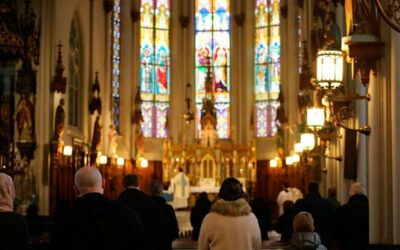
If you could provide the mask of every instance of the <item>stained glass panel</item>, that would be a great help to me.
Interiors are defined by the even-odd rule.
[[[255,109],[256,121],[256,133],[257,137],[266,137],[275,136],[277,132],[276,123],[276,109],[281,105],[277,101],[280,90],[280,59],[281,55],[280,32],[279,24],[280,24],[279,8],[280,0],[257,0],[255,12],[256,21],[255,28],[255,70],[254,74],[255,84],[255,95],[256,105]]]
[[[170,14],[169,0],[142,0],[140,9],[141,13],[140,20],[140,60],[141,64],[140,73],[140,82],[141,96],[143,100],[142,109],[144,117],[144,121],[142,124],[143,135],[146,137],[165,138],[168,136],[166,126],[169,104],[170,68],[169,30]]]
[[[119,127],[120,103],[120,96],[119,92],[120,82],[120,28],[121,24],[120,13],[120,0],[114,0],[113,12],[112,29],[113,40],[112,55],[112,64],[113,62],[112,71],[112,121],[115,126],[118,131]]]
[[[195,62],[196,70],[195,75],[196,85],[195,83],[196,117],[197,136],[199,139],[201,130],[200,119],[200,113],[202,100],[205,95],[205,81],[209,65],[213,74],[213,86],[215,105],[217,112],[217,130],[218,138],[229,138],[230,124],[230,0],[195,0],[195,49],[196,47]]]

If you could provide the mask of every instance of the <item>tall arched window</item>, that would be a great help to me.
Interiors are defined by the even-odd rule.
[[[280,22],[279,10],[280,0],[256,0],[255,19],[255,98],[256,120],[256,133],[257,137],[269,137],[277,134],[276,120],[275,122],[277,107],[281,104],[277,101],[280,90],[280,57],[281,53],[280,34],[280,30],[279,26]]]
[[[217,114],[217,130],[218,138],[228,138],[230,129],[230,19],[230,0],[195,0],[195,44],[196,54],[195,58],[196,74],[195,76],[196,86],[195,98],[196,102],[196,115],[197,137],[199,137],[201,128],[200,121],[200,114],[202,105],[202,101],[205,95],[205,83],[208,67],[210,67],[213,74],[213,89],[215,101],[215,106]]]
[[[119,91],[120,83],[120,36],[121,38],[120,29],[121,24],[120,13],[120,0],[114,0],[113,14],[112,19],[112,36],[113,40],[112,41],[113,44],[112,49],[112,121],[117,130],[119,130],[120,101],[120,95]]]
[[[75,127],[80,127],[81,123],[80,114],[81,114],[80,110],[82,99],[80,97],[82,81],[81,74],[81,55],[81,40],[80,31],[78,23],[78,18],[75,16],[72,20],[70,29],[69,38],[68,70],[69,68],[68,77],[68,124]]]
[[[169,0],[142,0],[140,11],[140,60],[141,64],[140,69],[140,86],[142,101],[142,112],[143,116],[142,131],[145,137],[167,138],[167,134],[166,123],[169,106],[170,67],[169,31],[170,15],[170,11]]]

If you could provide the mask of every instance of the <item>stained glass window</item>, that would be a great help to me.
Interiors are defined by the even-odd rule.
[[[255,81],[255,103],[256,125],[256,133],[257,137],[268,137],[276,135],[277,131],[276,122],[276,111],[280,104],[277,100],[280,92],[280,57],[281,53],[280,34],[279,26],[280,22],[279,10],[280,0],[256,0],[255,19],[255,73],[254,77]]]
[[[113,40],[112,53],[112,121],[118,131],[120,123],[119,125],[120,119],[119,121],[120,109],[120,94],[119,90],[120,84],[120,38],[120,28],[121,24],[120,13],[121,8],[120,4],[120,0],[114,0],[113,14],[112,21],[112,36]]]
[[[209,65],[213,74],[213,88],[217,118],[217,130],[218,138],[228,138],[230,129],[230,0],[195,0],[195,47],[196,51],[195,62],[196,70],[195,74],[196,88],[195,96],[196,104],[196,115],[197,137],[200,137],[200,133],[201,128],[200,121],[200,114],[202,105],[202,101],[205,96],[205,81]]]
[[[75,16],[72,20],[71,25],[69,36],[69,52],[68,67],[69,71],[68,84],[68,124],[76,127],[80,127],[80,108],[82,100],[79,96],[81,85],[81,51],[80,32],[77,19]]]
[[[167,138],[167,133],[166,125],[169,105],[170,69],[169,27],[170,19],[170,11],[169,0],[141,0],[140,17],[140,86],[142,101],[142,111],[143,115],[142,130],[144,137]]]

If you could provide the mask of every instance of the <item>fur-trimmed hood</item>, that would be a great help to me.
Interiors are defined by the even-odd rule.
[[[234,201],[227,201],[222,199],[218,199],[213,205],[210,211],[224,216],[231,216],[235,217],[248,215],[252,212],[251,208],[247,202],[247,201],[243,199],[239,199]]]

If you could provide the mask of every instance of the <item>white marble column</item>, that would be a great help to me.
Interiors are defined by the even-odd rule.
[[[393,191],[392,195],[393,199],[393,244],[400,244],[400,173],[400,148],[399,144],[400,140],[400,76],[399,68],[400,64],[400,34],[393,30],[391,30],[391,113],[392,121],[391,119],[392,145],[392,181]]]
[[[380,98],[382,92],[377,82],[371,78],[369,86],[369,91],[374,94],[369,105],[368,114],[372,130],[370,137],[369,135],[368,150],[368,183],[367,192],[368,192],[370,208],[369,207],[370,237],[370,244],[377,244],[381,243],[382,233],[382,216],[381,216],[383,201],[381,190],[384,181],[382,178],[382,170],[381,166],[382,162],[382,146],[381,139],[383,135],[382,130],[382,116]]]
[[[298,28],[297,24],[298,6],[296,5],[296,1],[287,1],[288,7],[288,16],[286,22],[287,25],[286,36],[282,36],[282,45],[287,46],[285,47],[282,46],[282,51],[286,50],[285,57],[284,59],[286,63],[285,72],[286,76],[284,79],[282,76],[282,87],[281,91],[283,91],[286,103],[284,104],[286,108],[285,108],[288,119],[288,124],[295,124],[297,121],[299,111],[298,106],[299,75],[298,73],[299,71],[299,48],[298,43],[300,38],[298,36]],[[293,137],[287,129],[285,132],[285,144],[286,154],[289,155],[294,148],[294,144],[295,142]]]

